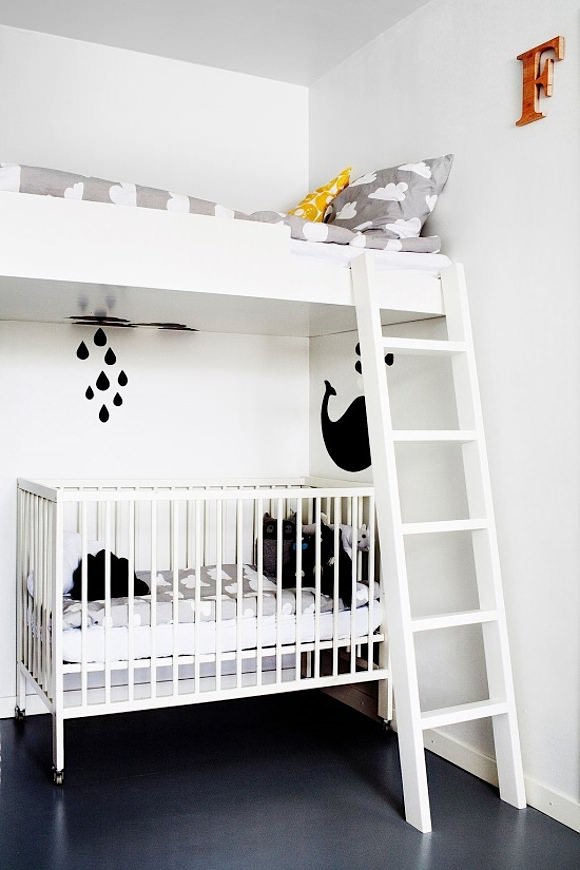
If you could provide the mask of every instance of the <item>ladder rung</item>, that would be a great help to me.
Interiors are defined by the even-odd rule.
[[[487,700],[475,702],[423,712],[420,717],[423,730],[451,725],[507,713],[508,709],[507,701]]]
[[[426,534],[452,532],[481,530],[489,528],[487,519],[467,519],[465,520],[437,521],[407,523],[403,523],[401,528],[404,535]]]
[[[432,340],[401,338],[383,337],[383,345],[386,350],[393,352],[408,354],[431,355],[452,355],[466,352],[466,346],[465,342],[442,340]]]
[[[412,628],[413,632],[420,632],[455,627],[487,623],[497,620],[498,616],[496,610],[472,610],[470,611],[458,612],[425,617],[419,617],[412,620]]]
[[[477,440],[478,436],[476,430],[393,430],[393,441],[398,442],[452,442],[465,443]]]

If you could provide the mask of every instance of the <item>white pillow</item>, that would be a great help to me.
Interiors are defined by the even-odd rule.
[[[73,575],[81,560],[82,554],[82,545],[80,532],[64,532],[63,549],[63,591],[65,595],[73,589]],[[98,541],[87,541],[87,553],[94,555],[100,550],[104,549],[104,545]]]

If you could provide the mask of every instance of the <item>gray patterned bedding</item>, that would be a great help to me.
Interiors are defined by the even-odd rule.
[[[43,195],[68,199],[102,202],[123,206],[140,207],[213,216],[223,218],[270,223],[283,223],[289,226],[292,238],[301,240],[345,245],[391,251],[403,251],[419,253],[437,253],[442,245],[438,236],[413,237],[396,239],[390,238],[380,231],[361,232],[331,223],[309,222],[295,215],[287,215],[272,211],[259,211],[249,214],[227,208],[217,203],[184,194],[179,194],[126,182],[115,182],[62,171],[15,164],[0,163],[0,191]]]
[[[178,573],[178,623],[215,622],[217,607],[217,567],[202,566],[199,581],[195,569],[181,569]],[[242,601],[242,617],[256,617],[258,613],[258,572],[249,565],[242,565],[242,591],[238,596],[238,566],[233,564],[222,565],[221,619],[227,620],[235,619],[238,613],[238,600]],[[156,574],[156,624],[172,624],[174,619],[173,602],[173,575],[171,571],[161,571]],[[278,612],[277,587],[273,580],[265,576],[262,580],[262,616],[274,616]],[[109,623],[110,627],[124,627],[129,625],[129,598],[116,598],[111,600]],[[151,595],[134,597],[133,612],[133,626],[151,625]],[[64,597],[63,625],[65,629],[77,629],[81,627],[81,602]],[[107,618],[104,601],[88,601],[87,606],[87,626],[104,626]],[[280,610],[282,616],[291,616],[297,613],[297,598],[295,589],[283,589]],[[314,589],[303,587],[301,597],[301,612],[306,615],[315,613],[315,596]],[[369,587],[365,584],[358,582],[356,588],[356,607],[367,605],[369,598]],[[320,595],[320,613],[332,613],[333,601],[329,596]],[[150,585],[150,574],[138,571],[138,576]],[[199,609],[196,615],[196,591],[199,587]],[[379,586],[375,583],[375,599],[379,598]],[[346,610],[340,601],[339,610]]]

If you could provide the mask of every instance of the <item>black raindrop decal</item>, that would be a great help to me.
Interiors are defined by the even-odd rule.
[[[99,327],[95,333],[94,338],[94,344],[100,347],[104,347],[107,343],[107,337],[103,329]]]
[[[84,360],[89,357],[89,351],[84,341],[81,341],[77,349],[76,354],[79,359]]]
[[[108,378],[105,373],[102,371],[97,379],[96,384],[97,388],[102,391],[106,391],[110,386],[110,382]]]
[[[360,361],[357,361],[355,364],[355,370],[356,370],[358,374],[362,374],[362,365]]]
[[[388,353],[385,357],[385,362],[387,366],[392,366],[394,362],[394,356],[392,353]]]
[[[95,390],[106,392],[111,386],[111,381],[116,381],[121,389],[128,384],[128,377],[125,371],[111,372],[107,375],[102,369],[94,382],[88,385],[84,393],[86,400],[92,400],[95,396]],[[106,348],[103,358],[105,366],[114,367],[117,363],[117,356],[112,347],[106,347],[109,339],[100,325],[93,336],[94,344],[98,347]],[[81,341],[76,351],[77,358],[81,360],[87,360],[91,354],[85,342]],[[104,403],[100,408],[98,417],[101,422],[107,422],[110,418],[110,410]],[[118,408],[122,406],[124,401],[120,391],[116,392],[112,401],[113,405]],[[116,319],[115,326],[125,326],[130,325],[127,321]],[[101,316],[93,318],[93,320],[104,322]]]

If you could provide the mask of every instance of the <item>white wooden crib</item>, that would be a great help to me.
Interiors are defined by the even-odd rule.
[[[374,504],[373,487],[303,480],[233,482],[37,482],[18,480],[18,666],[18,719],[24,716],[27,687],[32,686],[53,716],[53,778],[58,785],[64,780],[64,721],[73,718],[379,680],[379,714],[387,721],[392,715],[382,588],[376,578]],[[367,525],[368,552],[354,547],[345,564],[341,524],[356,529]],[[114,597],[116,578],[111,554],[126,561],[126,594]],[[90,588],[93,554],[104,549],[100,592]],[[274,538],[265,538],[264,514],[274,518]],[[132,578],[148,583],[150,594],[136,594]],[[73,570],[77,569],[76,584],[71,592]],[[353,602],[345,605],[338,591]]]

